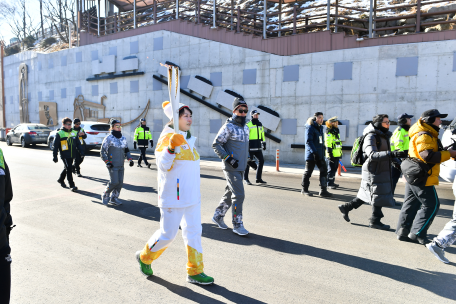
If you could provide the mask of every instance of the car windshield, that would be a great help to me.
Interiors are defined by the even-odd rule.
[[[109,131],[110,127],[110,125],[106,124],[95,124],[91,126],[90,127],[91,130],[100,131]]]
[[[36,130],[51,131],[48,127],[44,126],[34,125],[31,125],[27,126],[29,130]]]

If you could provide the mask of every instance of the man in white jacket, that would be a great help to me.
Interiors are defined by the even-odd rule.
[[[174,240],[181,225],[183,238],[187,249],[187,281],[191,283],[206,285],[214,283],[214,279],[204,274],[203,254],[201,240],[202,229],[201,220],[200,168],[200,158],[195,146],[196,137],[191,136],[190,129],[192,122],[192,112],[186,105],[180,104],[179,117],[179,133],[174,133],[172,121],[165,127],[160,136],[155,152],[158,174],[158,204],[161,213],[160,228],[152,236],[146,244],[143,250],[136,253],[136,257],[142,273],[147,276],[154,275],[150,264],[159,257]],[[164,102],[162,106],[167,117],[171,120],[173,116],[170,102]]]

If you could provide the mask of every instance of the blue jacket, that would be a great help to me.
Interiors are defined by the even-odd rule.
[[[325,151],[323,126],[318,125],[314,120],[308,119],[306,126],[306,133],[305,156],[305,161],[309,161],[324,160]],[[317,158],[314,158],[316,154]]]

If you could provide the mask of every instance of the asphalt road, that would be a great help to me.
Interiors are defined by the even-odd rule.
[[[108,179],[107,171],[97,152],[89,153],[82,166],[83,178],[74,177],[80,192],[74,193],[61,187],[56,182],[63,163],[53,164],[51,152],[44,146],[24,149],[16,145],[9,148],[2,141],[0,146],[3,150],[12,175],[14,194],[11,210],[16,227],[11,234],[12,260],[12,303],[200,303],[448,303],[456,300],[456,249],[450,247],[446,253],[452,264],[445,265],[433,257],[424,246],[397,241],[393,229],[389,231],[377,231],[367,227],[371,208],[366,205],[350,213],[351,223],[345,223],[336,206],[355,197],[360,179],[339,179],[342,189],[334,191],[334,199],[304,198],[300,193],[300,176],[290,175],[266,174],[267,186],[248,186],[244,210],[245,227],[252,233],[245,237],[236,236],[231,230],[217,230],[210,220],[225,187],[222,170],[202,167],[201,176],[203,241],[205,273],[215,278],[216,285],[203,287],[186,283],[186,255],[181,234],[153,265],[154,277],[148,279],[140,273],[134,256],[159,226],[159,210],[157,203],[155,164],[151,169],[126,166],[125,185],[120,197],[125,204],[118,207],[101,206],[100,195]],[[432,237],[441,230],[452,214],[454,199],[450,186],[437,187],[442,206],[429,232]],[[384,209],[384,223],[395,227],[400,209]],[[403,201],[403,183],[398,186],[397,200]],[[311,190],[317,191],[318,181],[312,178]]]

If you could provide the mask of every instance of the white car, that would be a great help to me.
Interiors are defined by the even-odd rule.
[[[456,161],[452,159],[449,160],[441,164],[440,169],[440,177],[446,181],[453,183],[456,173]],[[442,144],[445,148],[446,147],[452,144],[454,139],[455,142],[456,140],[456,117],[446,129],[442,137]]]
[[[110,132],[109,130],[111,125],[104,123],[89,121],[82,121],[81,126],[84,130],[88,137],[84,140],[86,144],[86,151],[94,149],[100,149],[103,140]],[[59,129],[51,132],[48,138],[48,146],[52,151],[54,147],[54,139]]]

